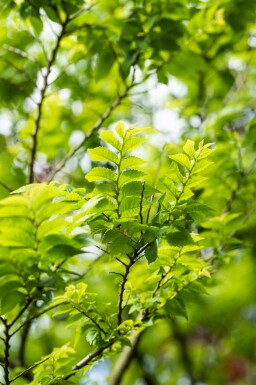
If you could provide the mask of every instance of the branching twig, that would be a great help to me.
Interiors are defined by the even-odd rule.
[[[11,337],[10,332],[10,326],[5,318],[1,317],[1,320],[4,326],[4,336],[5,336],[3,340],[4,342],[4,354],[3,365],[4,375],[5,385],[10,385],[9,373],[9,369],[10,365],[9,365],[10,345],[10,341]]]
[[[38,141],[38,135],[40,127],[41,120],[42,114],[43,103],[45,99],[46,93],[48,86],[48,79],[51,72],[52,66],[56,59],[57,53],[59,49],[61,41],[64,35],[65,29],[69,21],[68,15],[63,23],[61,31],[57,38],[56,42],[54,47],[50,58],[47,64],[46,72],[43,76],[43,85],[41,91],[41,95],[37,110],[37,115],[35,121],[35,126],[34,131],[32,137],[32,142],[31,155],[29,169],[29,183],[33,183],[34,179],[34,165],[36,156]]]
[[[155,71],[146,75],[141,81],[135,82],[135,65],[138,58],[139,54],[135,56],[134,62],[132,66],[134,68],[130,85],[126,86],[126,87],[123,93],[119,94],[115,100],[107,109],[101,116],[94,125],[89,133],[87,134],[79,145],[71,150],[67,156],[58,163],[54,168],[51,174],[50,173],[49,181],[53,180],[56,174],[62,170],[70,159],[78,152],[93,135],[96,132],[100,129],[102,125],[111,115],[114,110],[120,105],[123,100],[129,96],[129,91],[135,87],[142,84],[151,76],[164,66],[168,61],[162,63],[157,67]]]
[[[16,323],[25,311],[26,311],[29,306],[33,301],[33,299],[32,298],[28,298],[28,299],[25,304],[21,309],[17,315],[10,324],[9,323],[10,328]]]
[[[90,132],[87,134],[79,145],[71,150],[63,160],[58,164],[56,166],[53,170],[51,175],[50,176],[49,181],[51,181],[57,173],[63,169],[68,161],[85,145],[86,141],[90,139],[93,135],[96,132],[100,129],[105,120],[109,118],[115,108],[120,105],[123,99],[127,97],[129,89],[133,88],[131,87],[133,86],[129,86],[124,93],[120,94],[116,99],[105,112],[97,121],[94,125]]]
[[[90,363],[96,358],[100,357],[104,351],[113,345],[116,341],[116,340],[114,337],[109,343],[93,352],[84,357],[83,359],[73,366],[71,370],[74,372],[64,376],[64,378],[62,379],[66,380],[73,376],[73,374],[74,376],[76,371],[86,366]]]
[[[44,309],[40,312],[31,317],[24,322],[11,333],[11,337],[13,336],[23,328],[26,324],[30,323],[35,319],[39,318],[42,315],[59,306],[64,304],[65,303],[61,303],[59,304],[55,304]]]
[[[78,312],[82,314],[92,322],[106,337],[107,333],[99,324],[96,320],[92,318],[89,314],[82,310],[77,307],[74,306],[74,307]]]
[[[122,318],[123,304],[123,300],[125,289],[125,287],[129,273],[131,268],[135,262],[134,258],[132,259],[130,259],[129,263],[126,265],[124,274],[122,276],[122,281],[120,287],[118,303],[118,310],[117,319],[118,327],[122,322]]]
[[[10,384],[15,381],[19,378],[21,377],[25,377],[26,374],[36,367],[40,365],[50,359],[49,358],[48,356],[47,358],[46,358],[41,361],[34,364],[28,368],[23,371],[18,375],[9,381],[9,385]]]

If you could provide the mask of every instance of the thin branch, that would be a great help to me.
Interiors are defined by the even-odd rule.
[[[40,128],[42,113],[43,104],[48,86],[48,79],[50,75],[52,67],[56,59],[57,54],[60,46],[61,41],[64,35],[65,29],[69,21],[67,16],[62,25],[62,29],[57,39],[54,47],[52,51],[51,56],[47,64],[46,72],[43,76],[43,85],[41,91],[41,95],[40,100],[38,104],[37,115],[35,121],[35,126],[34,131],[32,137],[32,142],[31,155],[29,169],[29,183],[33,183],[34,179],[34,165],[36,156],[38,141],[38,135]]]
[[[118,275],[122,277],[123,279],[124,275],[124,274],[112,271],[111,271],[108,273]]]
[[[40,365],[50,359],[49,358],[48,356],[47,358],[46,358],[41,361],[34,364],[28,368],[23,371],[18,375],[9,381],[9,383],[11,383],[15,381],[19,378],[21,377],[25,377],[26,374],[36,367]]]
[[[97,3],[96,2],[91,4],[88,7],[84,8],[81,9],[72,15],[70,16],[70,20],[73,20],[82,14],[87,12],[91,10]]]
[[[129,96],[129,91],[135,87],[144,83],[148,78],[154,74],[159,70],[166,64],[170,61],[169,60],[164,62],[157,66],[156,70],[147,74],[141,81],[135,82],[135,74],[136,70],[135,65],[138,58],[139,54],[137,54],[134,60],[132,77],[131,84],[126,87],[124,92],[118,95],[114,102],[107,109],[101,116],[94,125],[89,133],[87,134],[79,145],[71,150],[67,156],[62,159],[54,168],[51,174],[50,173],[49,181],[52,181],[56,174],[62,170],[66,165],[69,160],[78,152],[93,135],[93,134],[99,130],[104,122],[110,117],[112,113],[121,103],[125,98]]]
[[[145,186],[145,182],[143,182],[142,187],[141,197],[140,202],[140,209],[139,213],[140,219],[140,223],[143,224],[143,213],[142,215],[143,205],[144,192]]]
[[[56,166],[53,170],[52,174],[50,176],[49,181],[53,180],[53,179],[57,173],[61,171],[65,166],[68,161],[78,152],[93,135],[96,132],[100,129],[102,125],[111,115],[114,109],[121,104],[122,100],[127,97],[129,89],[133,88],[130,85],[123,94],[119,95],[116,99],[105,112],[97,121],[94,125],[89,133],[87,134],[79,145],[71,150],[63,160],[58,164]]]
[[[63,303],[59,304],[57,304],[50,306],[46,308],[40,312],[36,314],[30,318],[28,319],[24,322],[11,333],[11,337],[13,336],[23,328],[27,323],[31,323],[33,320],[38,318],[42,315],[59,306],[65,304]]]
[[[10,326],[5,318],[1,317],[1,320],[4,325],[4,336],[5,334],[4,343],[4,354],[3,365],[4,375],[5,385],[9,385],[10,383],[9,374],[9,370],[10,364],[9,366],[10,347],[10,341],[11,337],[10,332]]]
[[[135,262],[134,259],[131,259],[128,265],[126,265],[125,272],[123,276],[122,276],[123,278],[120,287],[118,302],[118,308],[117,321],[118,327],[122,322],[123,302],[124,293],[125,291],[125,287],[128,277],[131,268]]]
[[[74,307],[78,312],[82,314],[92,322],[106,337],[107,333],[107,332],[98,324],[96,320],[95,320],[89,315],[85,312],[77,307],[74,306]]]
[[[10,192],[12,192],[12,190],[9,186],[2,182],[0,182],[0,185],[4,188]]]
[[[100,357],[104,351],[110,347],[116,342],[116,337],[112,338],[110,342],[104,346],[89,354],[83,358],[83,359],[73,366],[71,370],[75,372],[72,373],[71,373],[64,377],[64,380],[66,380],[73,376],[77,370],[78,370],[86,366],[96,358]]]
[[[17,315],[10,324],[10,328],[17,322],[22,315],[27,309],[29,306],[33,301],[33,299],[31,298],[29,298],[23,307],[19,312]]]
[[[115,257],[116,260],[120,262],[123,266],[127,267],[127,264],[117,257]]]

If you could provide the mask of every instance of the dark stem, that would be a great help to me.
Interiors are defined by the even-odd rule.
[[[18,378],[23,377],[30,380],[30,375],[28,379],[28,375],[31,371],[31,370],[48,360],[49,360],[49,357],[48,357],[46,358],[41,361],[34,364],[28,368],[23,371],[18,375],[12,379],[10,380],[10,384],[11,383],[17,380]]]
[[[123,302],[124,293],[125,291],[125,287],[128,277],[130,270],[134,263],[135,263],[134,258],[129,260],[131,261],[126,265],[125,270],[125,271],[122,277],[123,277],[120,287],[118,303],[118,312],[117,319],[118,327],[122,322]]]
[[[140,223],[143,224],[143,213],[142,215],[143,205],[144,192],[145,186],[145,182],[143,182],[142,187],[141,197],[140,202],[140,209],[139,213],[140,219]]]
[[[10,332],[10,326],[5,318],[1,318],[1,320],[4,325],[4,336],[5,334],[4,343],[4,352],[3,365],[4,375],[5,385],[9,385],[10,384],[9,373],[10,363],[9,365],[10,347],[10,341],[11,337]]]
[[[40,128],[42,113],[43,104],[46,96],[46,92],[48,87],[48,79],[51,72],[52,66],[56,59],[57,53],[59,49],[61,41],[64,35],[66,27],[69,21],[68,15],[63,23],[61,31],[57,38],[56,43],[51,54],[51,56],[47,64],[45,75],[43,77],[43,85],[41,91],[40,101],[37,105],[37,115],[35,121],[35,126],[34,131],[32,137],[32,142],[31,155],[29,169],[29,183],[34,183],[34,165],[37,151],[38,139],[38,135]]]
[[[77,307],[74,308],[78,311],[78,312],[82,314],[92,322],[105,336],[107,335],[106,331],[98,324],[96,320],[95,320],[87,313]]]
[[[17,315],[10,324],[10,328],[16,323],[27,309],[32,302],[34,300],[31,298],[29,298],[23,307],[19,312]]]
[[[100,348],[84,357],[83,359],[73,366],[71,370],[74,372],[63,377],[64,380],[67,380],[74,375],[76,371],[86,366],[92,361],[96,358],[100,357],[104,351],[113,345],[116,341],[116,340],[114,337],[108,344]]]

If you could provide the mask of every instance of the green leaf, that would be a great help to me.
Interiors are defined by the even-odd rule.
[[[133,180],[141,179],[145,174],[144,172],[136,170],[126,169],[121,174],[119,180],[119,187],[121,187],[130,182]]]
[[[197,162],[193,170],[193,173],[196,174],[201,172],[205,170],[213,164],[214,163],[207,160],[204,159],[204,160]]]
[[[195,158],[196,154],[195,148],[195,144],[194,141],[188,139],[183,147],[183,150],[189,157],[194,158]]]
[[[123,138],[125,137],[126,132],[125,128],[125,124],[124,123],[120,121],[120,122],[117,123],[115,127],[115,130],[120,137]]]
[[[117,175],[114,172],[107,168],[101,167],[95,167],[86,175],[86,179],[90,182],[107,180],[114,181],[118,180],[117,179]]]
[[[174,155],[169,155],[169,158],[173,160],[177,163],[178,163],[184,167],[188,170],[190,170],[191,166],[188,156],[184,154],[178,154]]]
[[[123,147],[123,151],[122,151],[124,154],[135,149],[139,147],[143,144],[145,143],[146,139],[144,138],[131,138],[127,140],[124,143]]]
[[[175,298],[165,304],[165,309],[167,310],[168,314],[174,316],[172,315],[181,316],[185,318],[188,319],[188,316],[184,302],[179,298]]]
[[[120,151],[121,151],[122,147],[122,143],[120,142],[112,131],[102,131],[100,134],[100,138],[112,146],[116,149]]]
[[[140,208],[141,198],[134,196],[130,197],[130,196],[123,198],[119,207],[120,212],[122,215],[123,216],[134,216],[138,215]]]
[[[90,156],[93,161],[99,161],[112,162],[116,164],[118,164],[119,160],[118,156],[113,152],[107,148],[105,147],[100,146],[92,149],[88,149],[88,152]]]
[[[120,166],[120,171],[124,171],[123,170],[128,168],[133,169],[140,169],[141,166],[145,164],[145,161],[135,156],[130,156],[122,158]]]
[[[26,232],[21,229],[13,227],[7,227],[0,229],[0,246],[11,247],[33,248],[37,247],[36,246],[36,243],[30,235]]]
[[[177,247],[194,244],[194,241],[190,234],[187,230],[183,229],[181,231],[177,230],[170,233],[166,234],[166,239],[168,243],[172,246],[179,246]]]
[[[157,259],[157,244],[155,239],[154,241],[150,243],[150,245],[145,251],[145,255],[149,264],[153,262]]]

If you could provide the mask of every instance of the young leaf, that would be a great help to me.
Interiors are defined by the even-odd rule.
[[[194,141],[188,139],[183,147],[183,150],[189,157],[194,158],[195,158],[196,154],[195,148],[195,144]]]
[[[144,143],[145,143],[146,139],[144,138],[130,138],[124,142],[123,151],[122,151],[124,154],[135,149],[139,147]]]
[[[169,155],[169,158],[173,160],[178,163],[184,167],[188,170],[189,170],[191,169],[191,165],[188,157],[186,156],[188,155],[182,154],[178,154],[174,155]]]
[[[122,158],[120,166],[120,171],[124,171],[123,170],[128,168],[133,169],[140,169],[140,168],[144,163],[145,165],[145,161],[135,156],[130,156]]]
[[[111,170],[107,168],[101,167],[95,167],[86,175],[86,179],[90,182],[107,180],[116,181],[117,179],[117,175]]]
[[[100,146],[92,149],[88,149],[88,152],[92,160],[95,161],[114,162],[112,163],[118,164],[119,160],[118,156],[113,152],[107,148],[105,147]]]
[[[105,142],[109,144],[119,151],[121,151],[122,147],[122,143],[120,142],[112,131],[102,131],[100,135],[100,138],[105,141]]]

